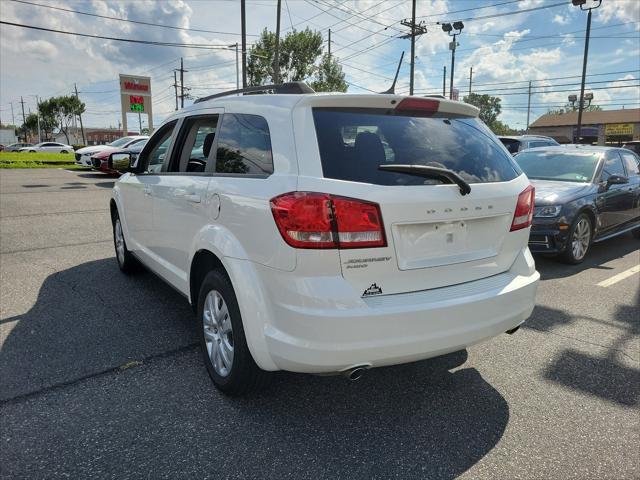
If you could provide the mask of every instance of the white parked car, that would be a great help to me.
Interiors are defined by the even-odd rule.
[[[92,167],[92,162],[91,157],[97,153],[109,150],[125,149],[133,146],[147,140],[149,137],[145,135],[138,136],[130,136],[122,137],[106,145],[97,145],[84,147],[75,151],[75,160],[77,165],[87,166]]]
[[[59,143],[55,142],[42,142],[31,146],[27,147],[20,148],[19,152],[37,152],[60,153],[72,153],[74,150],[72,146]]]
[[[513,333],[532,313],[539,277],[527,245],[533,213],[534,192],[528,180],[493,133],[478,119],[476,107],[446,100],[388,95],[312,94],[305,85],[285,84],[282,89],[302,93],[212,96],[172,115],[158,128],[129,170],[115,184],[110,205],[117,262],[123,271],[132,272],[139,261],[183,294],[197,312],[204,362],[215,385],[224,392],[238,395],[263,385],[271,370],[315,373],[341,373],[355,380],[368,368],[416,361],[456,351],[505,332]],[[110,166],[122,170],[129,168],[128,154],[113,153]]]

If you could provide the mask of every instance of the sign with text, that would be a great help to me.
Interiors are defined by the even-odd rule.
[[[120,74],[119,77],[123,130],[128,132],[127,121],[127,113],[147,114],[149,131],[153,131],[152,108],[151,79],[148,77]],[[142,119],[138,117],[141,131],[142,129]]]
[[[633,135],[633,129],[634,125],[630,123],[625,124],[609,124],[605,125],[605,135],[610,136],[614,136]]]

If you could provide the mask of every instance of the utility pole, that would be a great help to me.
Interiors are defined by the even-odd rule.
[[[331,30],[329,27],[328,32],[328,54],[330,60],[331,58]]]
[[[78,114],[81,129],[83,145],[84,144],[86,145],[85,133],[84,131],[82,119],[81,114],[80,112],[79,115]],[[77,88],[77,84],[74,83],[75,95],[77,97],[75,98],[79,100]]]
[[[23,125],[23,137],[25,142],[27,141],[26,134],[26,128],[25,124],[26,120],[24,108],[24,102],[22,96],[20,101],[22,109]]]
[[[12,124],[13,125],[15,126],[15,120],[14,113],[13,104],[14,103],[10,102],[11,108]]]
[[[180,73],[180,85],[181,91],[180,98],[181,108],[184,108],[184,74],[183,59],[181,56]]]
[[[530,132],[529,131],[530,113],[531,99],[532,81],[529,81],[528,92],[528,99],[527,112],[526,133]]]
[[[247,77],[246,72],[247,68],[246,51],[247,53],[246,38],[246,9],[245,0],[241,0],[241,25],[242,59],[242,78],[243,88],[247,88]]]
[[[39,142],[42,142],[41,128],[40,123],[40,119],[39,102],[39,98],[36,94],[37,108],[37,122],[38,134]]]
[[[276,85],[280,83],[279,72],[279,53],[280,31],[281,7],[281,0],[277,0],[277,11],[276,32],[275,45],[273,65],[273,81]]]
[[[174,85],[173,83],[175,94],[175,110],[177,111],[179,107],[178,102],[178,96],[177,85],[178,87],[177,80],[177,73],[175,69],[174,71]]]
[[[446,66],[447,65],[443,66],[443,78],[442,95],[444,97],[446,97]]]
[[[471,95],[472,91],[472,85],[473,71],[473,67],[470,67],[469,87],[469,95]]]
[[[412,20],[410,21],[405,19],[400,22],[403,26],[409,27],[410,33],[401,37],[405,39],[410,37],[411,41],[411,51],[410,74],[410,90],[409,94],[413,96],[414,90],[414,79],[415,57],[415,41],[416,37],[427,33],[427,29],[423,21],[416,25],[416,0],[412,0]]]
[[[584,95],[586,71],[587,67],[588,54],[590,35],[592,15],[592,10],[599,7],[603,3],[599,0],[597,4],[587,8],[588,12],[583,61],[583,65],[581,85],[580,95],[578,108],[579,108],[578,112],[577,129],[576,134],[577,138],[576,143],[581,143],[581,137],[582,117],[584,106]],[[583,7],[587,0],[572,0],[572,4],[575,6],[579,6],[582,11]]]
[[[239,45],[236,41],[235,47],[236,59],[236,89],[238,90],[240,89],[239,82]]]

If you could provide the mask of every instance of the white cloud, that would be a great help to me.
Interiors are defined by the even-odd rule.
[[[638,22],[640,19],[640,1],[636,0],[617,0],[615,1],[603,1],[601,6],[596,11],[599,19],[604,22],[607,23],[613,20],[625,22]],[[636,29],[640,29],[640,24],[636,24]]]
[[[552,22],[555,23],[556,23],[560,25],[565,25],[569,23],[569,19],[568,16],[564,16],[559,14],[557,14],[553,17]]]

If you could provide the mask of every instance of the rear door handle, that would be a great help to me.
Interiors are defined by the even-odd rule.
[[[201,203],[201,196],[199,195],[194,194],[184,195],[185,200],[186,200],[192,203]]]

